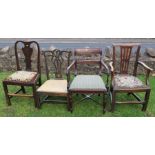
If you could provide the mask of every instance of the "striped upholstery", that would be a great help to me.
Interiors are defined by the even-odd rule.
[[[104,83],[102,79],[99,75],[77,75],[72,82],[70,86],[69,90],[74,91],[74,90],[77,91],[106,91],[106,88]]]

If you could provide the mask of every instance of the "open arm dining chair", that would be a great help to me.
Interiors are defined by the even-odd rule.
[[[74,59],[70,66],[67,68],[67,72],[69,93],[69,108],[72,113],[73,109],[73,94],[80,94],[85,98],[83,98],[78,102],[81,102],[87,99],[89,99],[93,101],[94,102],[98,102],[92,97],[96,94],[104,95],[103,96],[103,112],[105,112],[106,101],[105,100],[105,93],[106,95],[108,91],[107,88],[108,84],[109,70],[105,63],[103,62],[102,57],[102,50],[98,48],[84,48],[82,49],[75,49],[74,52]],[[78,73],[78,65],[82,64],[84,68],[84,66],[85,64],[90,65],[95,65],[99,67],[99,70],[97,76],[96,73],[92,75],[89,73],[86,74],[86,75]],[[74,67],[75,76],[73,80],[71,82],[70,77],[70,69]],[[107,76],[107,79],[106,84],[104,83],[102,74],[103,72],[103,67],[105,70],[105,72]],[[99,55],[99,57],[96,56]]]
[[[149,75],[152,70],[152,69],[145,64],[143,62],[139,61],[140,53],[140,48],[141,48],[140,44],[128,43],[130,44],[125,43],[127,44],[113,44],[113,59],[111,63],[110,61],[111,75],[111,103],[112,101],[111,109],[112,113],[115,109],[115,105],[118,104],[124,103],[131,104],[141,104],[142,106],[142,111],[145,111],[147,108],[148,103],[151,89],[150,88],[148,79],[149,77]],[[124,101],[118,101],[117,102],[116,97],[118,93],[126,93],[132,95],[135,99],[136,100]],[[145,83],[144,81],[143,83],[137,76],[137,70],[139,65],[143,67],[146,71]],[[129,73],[129,66],[132,55],[134,60],[131,60],[134,62],[133,71],[132,73]],[[144,100],[139,97],[136,93],[138,93],[141,92],[145,93],[145,95]],[[118,63],[116,56],[117,56],[119,57],[119,61],[118,68],[115,67],[117,67],[116,63]]]

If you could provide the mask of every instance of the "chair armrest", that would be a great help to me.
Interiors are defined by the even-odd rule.
[[[67,78],[67,90],[69,88],[70,84],[70,69],[74,66],[75,62],[75,59],[67,68],[66,74]]]
[[[107,89],[109,89],[109,74],[110,74],[108,66],[104,62],[102,59],[100,63],[101,63],[101,66],[103,66],[106,69],[107,72],[106,75],[107,75],[106,85]],[[102,70],[102,67],[101,67],[101,70]],[[101,72],[102,72],[102,71]]]
[[[108,66],[105,64],[103,60],[101,60],[101,65],[104,66],[105,70],[106,69],[108,75],[110,72]]]
[[[114,76],[114,71],[113,62],[111,62],[109,63],[111,75],[111,82],[113,80]]]
[[[109,63],[110,69],[111,70],[109,71],[114,72],[113,62],[111,62]]]
[[[72,68],[75,63],[75,59],[67,68],[67,73],[68,75],[71,68]]]
[[[142,66],[147,70],[153,71],[153,69],[146,65],[144,62],[138,61],[138,64]]]
[[[146,71],[146,76],[145,81],[146,85],[149,85],[149,83],[148,79],[151,71],[153,71],[153,69],[149,67],[144,63],[140,61],[138,61],[138,64],[142,66],[142,68],[143,66]]]

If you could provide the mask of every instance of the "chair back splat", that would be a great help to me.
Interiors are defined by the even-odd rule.
[[[32,48],[32,45],[34,45],[38,48],[36,48],[37,50],[37,54],[36,52],[37,58],[37,71],[40,75],[41,71],[40,64],[40,49],[39,44],[35,41],[26,42],[24,41],[17,41],[15,44],[15,53],[17,68],[17,70],[22,70],[22,66],[20,65],[19,54],[18,50],[18,46],[21,42],[22,45],[24,45],[21,49],[22,53],[23,51],[25,66],[25,70],[28,71],[32,71],[32,55],[34,52],[34,48]]]
[[[71,52],[69,51],[63,51],[56,49],[52,51],[49,51],[51,50],[45,51],[43,52],[44,58],[45,59],[45,63],[46,73],[47,79],[50,79],[50,71],[53,69],[48,66],[52,66],[48,64],[50,63],[51,64],[52,64],[54,72],[54,75],[56,79],[63,79],[63,67],[65,66],[65,62],[67,63],[66,65],[69,66],[70,62]]]
[[[128,70],[131,57],[131,55],[133,55],[134,53],[135,57],[134,66],[133,75],[136,75],[137,70],[138,60],[140,52],[140,50],[141,46],[138,44],[113,44],[113,65],[115,70],[116,60],[117,62],[116,57],[116,48],[118,48],[120,53],[119,52],[120,57],[119,55],[120,59],[120,68],[119,73],[122,74],[128,74]],[[132,51],[135,50],[134,52]],[[118,53],[117,54],[118,56]]]

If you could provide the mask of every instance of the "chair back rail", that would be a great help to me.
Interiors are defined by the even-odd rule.
[[[102,54],[102,49],[98,48],[80,48],[82,49],[78,48],[80,49],[75,49],[74,51],[75,55],[84,55],[97,54]]]
[[[74,64],[75,70],[75,75],[77,75],[78,70],[77,68],[78,64],[95,64],[99,65],[99,73],[100,73],[102,69],[101,65],[102,67],[101,63],[102,57],[103,56],[102,49],[98,48],[81,48],[77,49],[74,49],[73,56],[74,54],[75,66]],[[93,55],[93,59],[88,59],[90,60],[85,59],[86,57],[91,56]],[[99,60],[97,60],[95,59],[96,55],[99,55]],[[82,59],[79,59],[78,56],[82,56]]]

